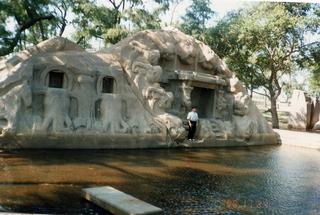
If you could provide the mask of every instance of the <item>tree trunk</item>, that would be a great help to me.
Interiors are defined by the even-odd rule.
[[[255,89],[252,88],[252,84],[249,89],[250,89],[250,97],[253,98],[253,90]]]
[[[277,110],[277,102],[275,98],[271,98],[270,103],[271,101],[271,107],[272,123],[272,128],[280,129],[279,128],[279,122]]]
[[[60,28],[59,36],[62,37],[62,36],[64,32],[66,27],[66,23],[65,20],[60,24],[62,24]]]

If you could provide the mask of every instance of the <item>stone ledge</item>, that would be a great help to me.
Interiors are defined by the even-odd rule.
[[[155,215],[162,215],[163,211],[162,209],[149,204],[131,196],[115,189],[109,186],[103,186],[105,187],[86,188],[82,190],[82,196],[89,201],[94,203],[116,215],[137,215],[142,214],[146,215],[150,214]]]

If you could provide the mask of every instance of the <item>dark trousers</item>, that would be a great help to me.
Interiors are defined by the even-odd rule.
[[[188,137],[188,139],[194,139],[194,135],[196,131],[196,121],[190,121],[191,123],[191,127],[188,123],[189,128]]]

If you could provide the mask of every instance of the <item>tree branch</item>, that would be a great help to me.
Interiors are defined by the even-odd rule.
[[[20,27],[19,26],[19,31],[21,32],[29,28],[35,24],[36,23],[42,20],[51,20],[55,17],[52,15],[47,15],[43,16],[40,16],[33,19],[29,22],[25,24]]]
[[[6,55],[12,52],[17,45],[20,39],[21,33],[27,29],[31,27],[36,23],[42,20],[51,20],[55,17],[52,15],[47,15],[45,16],[40,16],[33,19],[27,23],[19,27],[15,35],[11,40],[11,42],[9,42],[9,48],[6,49],[1,52],[2,55]],[[17,20],[18,23],[19,21],[19,19],[15,19]]]
[[[261,93],[256,91],[252,91],[255,93],[259,95],[265,96],[270,100],[271,99],[270,96],[265,93]]]
[[[80,42],[86,37],[82,35],[78,40],[78,41],[75,43],[80,44]]]

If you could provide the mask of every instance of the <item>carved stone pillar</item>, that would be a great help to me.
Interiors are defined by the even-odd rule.
[[[191,92],[193,88],[193,87],[190,86],[184,81],[180,87],[182,91],[182,95],[181,108],[181,118],[185,118],[187,114],[191,107]]]

